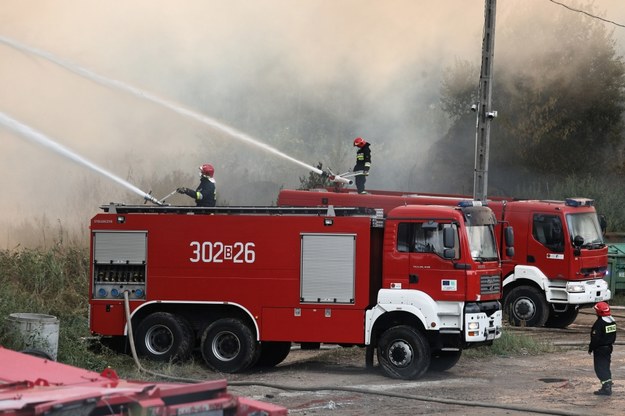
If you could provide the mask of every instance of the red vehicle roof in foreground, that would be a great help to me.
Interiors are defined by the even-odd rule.
[[[5,416],[39,415],[71,412],[73,416],[85,416],[93,414],[112,415],[121,415],[142,412],[165,415],[172,414],[206,414],[209,410],[216,411],[223,410],[238,416],[256,414],[271,416],[287,415],[287,409],[276,405],[234,396],[227,393],[227,380],[216,380],[193,384],[130,381],[118,378],[113,370],[108,369],[98,373],[10,350],[0,347],[0,415]]]

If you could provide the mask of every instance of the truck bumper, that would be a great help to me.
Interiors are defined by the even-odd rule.
[[[608,287],[608,283],[602,279],[593,279],[595,280],[577,281],[550,281],[546,288],[546,297],[548,302],[552,303],[569,304],[576,305],[593,304],[597,302],[611,299],[611,292]]]
[[[464,336],[466,343],[485,343],[501,337],[502,333],[502,311],[499,310],[488,316],[485,312],[465,314]]]

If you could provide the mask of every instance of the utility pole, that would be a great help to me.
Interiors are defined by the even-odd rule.
[[[474,176],[474,192],[473,196],[474,200],[482,201],[486,201],[487,195],[489,150],[490,140],[490,123],[497,115],[497,111],[491,110],[492,100],[492,73],[494,54],[495,24],[496,8],[496,0],[485,0],[485,17],[482,48],[482,56],[480,78],[478,93],[478,102],[472,106],[472,110],[477,112]]]

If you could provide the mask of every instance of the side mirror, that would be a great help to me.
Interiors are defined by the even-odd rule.
[[[505,242],[507,247],[514,247],[514,236],[513,227],[509,226],[505,228]]]
[[[507,247],[506,250],[506,256],[510,258],[513,257],[515,252],[514,247]]]
[[[456,253],[455,249],[451,248],[445,248],[443,252],[443,257],[446,259],[453,259],[456,257]]]
[[[443,244],[446,249],[453,249],[455,246],[455,238],[456,236],[454,228],[450,227],[448,227],[443,229]],[[455,257],[455,253],[453,257],[451,258]]]
[[[584,239],[580,235],[576,235],[573,240],[573,246],[577,248],[580,248],[584,243]]]

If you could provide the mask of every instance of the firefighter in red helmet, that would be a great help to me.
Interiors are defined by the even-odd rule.
[[[210,164],[205,164],[199,167],[200,183],[195,191],[191,189],[182,187],[177,189],[177,192],[183,194],[187,195],[195,200],[198,207],[214,207],[216,204],[216,190],[215,181],[213,177],[214,173],[214,167]]]
[[[613,349],[613,345],[616,339],[616,324],[614,319],[611,315],[610,306],[605,302],[598,302],[594,307],[597,317],[597,319],[593,325],[591,331],[588,353],[593,354],[594,370],[601,383],[601,388],[593,393],[596,395],[604,395],[608,396],[612,394],[612,382],[610,366],[611,364],[611,356]]]
[[[358,148],[356,156],[356,164],[353,170],[355,174],[355,181],[358,193],[361,194],[366,194],[365,187],[366,178],[369,174],[369,170],[371,165],[371,157],[370,144],[360,137],[354,139],[353,145]]]

